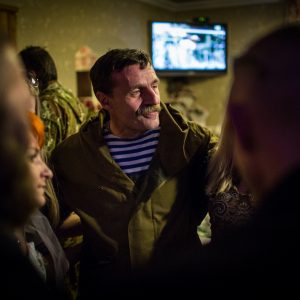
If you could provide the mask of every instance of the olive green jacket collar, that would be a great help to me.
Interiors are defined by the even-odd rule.
[[[148,177],[144,182],[148,181],[148,185],[153,187],[158,185],[168,178],[172,177],[180,171],[189,161],[201,145],[202,141],[197,133],[199,126],[185,121],[179,112],[175,110],[169,105],[161,103],[162,109],[160,113],[160,123],[161,129],[157,151],[156,152],[151,163],[150,169],[146,176]],[[135,185],[133,181],[124,173],[111,156],[102,134],[104,124],[108,121],[109,117],[105,111],[99,112],[99,119],[89,122],[81,128],[80,133],[81,141],[88,150],[93,152],[94,156],[88,155],[85,156],[90,160],[90,168],[97,168],[96,172],[101,172],[104,168],[106,176],[132,190]],[[149,180],[152,181],[154,186],[149,185]],[[100,151],[101,155],[97,155]]]

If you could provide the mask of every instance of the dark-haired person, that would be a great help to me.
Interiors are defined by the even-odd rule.
[[[102,292],[98,284],[103,284],[111,277],[115,278],[133,270],[161,263],[173,263],[177,258],[202,248],[197,232],[197,227],[207,213],[207,200],[205,196],[204,181],[209,153],[215,144],[215,139],[208,130],[193,122],[187,121],[172,107],[160,101],[159,80],[152,66],[148,54],[140,50],[132,49],[112,49],[97,60],[90,72],[94,92],[102,107],[98,118],[89,121],[79,132],[60,144],[51,157],[60,197],[70,208],[78,213],[82,222],[84,237],[81,259],[80,295],[83,297],[90,293]]]
[[[58,80],[57,69],[54,60],[47,50],[38,46],[29,46],[20,51],[19,55],[25,66],[27,72],[33,74],[38,80],[39,86],[40,110],[40,114],[45,126],[46,134],[45,143],[45,147],[48,157],[56,145],[69,136],[77,132],[81,124],[85,121],[88,116],[88,111],[80,101],[72,92],[64,87]]]

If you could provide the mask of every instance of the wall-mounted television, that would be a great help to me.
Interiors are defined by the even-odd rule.
[[[150,43],[150,50],[153,67],[159,76],[197,76],[212,75],[226,73],[227,69],[227,28],[226,24],[208,24],[180,22],[150,21],[150,34],[151,38]]]

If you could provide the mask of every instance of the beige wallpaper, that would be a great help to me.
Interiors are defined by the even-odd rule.
[[[231,81],[231,63],[234,57],[243,51],[244,48],[255,39],[275,27],[285,23],[286,5],[282,2],[277,4],[252,5],[230,8],[216,9],[194,12],[177,14],[176,17],[179,20],[189,20],[193,17],[198,16],[205,16],[209,17],[210,22],[222,22],[228,24],[228,63],[229,69],[227,75],[208,79],[199,79],[191,81],[190,86],[195,93],[196,97],[200,104],[208,109],[209,113],[207,124],[214,126],[218,124],[222,121],[225,103],[226,103]]]
[[[76,77],[74,65],[74,59],[76,51],[84,45],[88,46],[99,56],[106,52],[109,48],[124,47],[133,47],[148,50],[148,32],[147,21],[155,17],[159,19],[168,20],[172,18],[172,14],[166,11],[158,9],[148,5],[130,0],[20,0],[0,0],[1,3],[12,5],[19,7],[17,31],[17,44],[19,50],[28,45],[36,45],[45,46],[57,63],[59,80],[66,86],[76,92]]]
[[[75,52],[84,45],[88,46],[99,56],[111,48],[120,47],[131,47],[140,48],[148,51],[149,41],[147,21],[151,19],[160,20],[188,20],[196,16],[208,16],[212,22],[223,22],[228,23],[229,31],[229,62],[254,38],[275,26],[284,22],[285,7],[283,3],[210,10],[179,13],[175,14],[149,5],[130,0],[5,0],[0,0],[1,3],[19,7],[17,30],[17,42],[19,50],[28,45],[36,45],[45,46],[55,59],[58,69],[59,80],[66,86],[76,92],[76,77],[74,65]],[[222,119],[224,104],[226,100],[231,77],[229,72],[226,76],[212,78],[191,80],[190,86],[197,97],[197,101],[209,110],[208,125],[217,125]],[[161,89],[162,100],[167,100],[167,81],[162,78]]]

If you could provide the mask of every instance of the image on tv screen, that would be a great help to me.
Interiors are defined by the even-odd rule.
[[[152,34],[152,61],[155,70],[160,71],[184,70],[205,71],[226,71],[227,67],[226,51],[226,27],[223,25],[195,25],[187,23],[163,22],[152,22],[152,26],[151,30]]]

